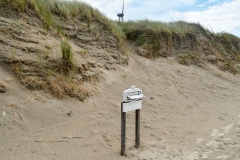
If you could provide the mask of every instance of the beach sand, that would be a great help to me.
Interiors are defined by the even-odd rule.
[[[129,66],[116,66],[116,70],[109,70],[101,69],[101,77],[95,86],[89,84],[89,88],[95,93],[83,102],[73,98],[58,99],[51,95],[42,91],[32,91],[25,88],[6,66],[0,66],[0,82],[6,84],[7,93],[0,93],[0,159],[5,160],[58,160],[118,160],[122,159],[135,160],[198,160],[202,159],[211,160],[219,159],[240,160],[240,76],[220,71],[214,66],[208,65],[204,68],[193,66],[185,66],[178,64],[174,58],[160,58],[152,60],[141,57],[133,53],[129,53]],[[126,156],[120,156],[121,111],[122,91],[129,88],[133,85],[142,89],[145,96],[154,97],[154,99],[143,99],[140,120],[140,148],[135,148],[135,111],[127,112],[126,139]]]

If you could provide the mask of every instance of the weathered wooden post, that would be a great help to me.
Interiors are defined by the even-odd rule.
[[[140,144],[140,110],[142,106],[142,99],[143,97],[142,90],[138,88],[135,88],[135,86],[130,87],[132,88],[123,91],[123,101],[121,104],[121,155],[124,156],[125,154],[125,148],[126,144],[125,140],[126,134],[126,112],[135,110],[135,116],[136,120],[135,129],[135,147],[138,148],[139,148]]]
[[[121,104],[121,155],[125,155],[125,144],[126,130],[126,112],[123,112],[123,101]]]
[[[138,109],[134,112],[137,112],[135,113],[136,115],[136,119],[135,134],[135,147],[138,148],[139,148],[140,144],[140,109]]]

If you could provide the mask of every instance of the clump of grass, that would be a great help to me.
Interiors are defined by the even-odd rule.
[[[9,5],[10,6],[14,9],[20,11],[26,10],[25,9],[27,6],[27,1],[25,0],[0,0],[0,3],[4,3]]]
[[[222,43],[226,51],[226,52],[231,53],[235,54],[233,55],[235,56],[239,55],[240,47],[240,39],[237,37],[231,34],[223,32],[224,33],[219,33],[214,36],[218,39],[216,40],[220,41]]]
[[[70,45],[68,41],[69,40],[65,40],[61,42],[61,46],[62,56],[64,57],[62,57],[65,62],[68,63],[73,63],[73,53]]]
[[[240,55],[239,54],[235,56],[235,61],[238,63],[240,63]]]
[[[130,21],[123,24],[121,24],[124,32],[125,32],[126,36],[129,40],[135,41],[137,46],[145,45],[145,47],[148,51],[148,55],[147,56],[152,58],[153,57],[157,57],[157,55],[158,49],[159,51],[164,44],[166,48],[169,49],[171,44],[171,38],[172,34],[168,28],[163,25],[159,25],[156,23],[151,21],[145,20],[143,21]]]
[[[64,34],[64,33],[63,29],[59,26],[58,27],[57,25],[56,30],[58,36],[63,36]]]
[[[180,64],[187,65],[192,65],[190,64],[196,65],[200,64],[202,62],[202,58],[201,57],[198,53],[190,52],[191,53],[187,53],[179,54],[177,58],[177,59]]]
[[[125,79],[128,77],[127,73],[126,73],[121,76]]]
[[[62,63],[56,64],[45,64],[31,63],[31,65],[26,62],[20,61],[12,65],[12,69],[17,75],[20,79],[21,83],[29,89],[34,90],[44,90],[48,92],[50,92],[54,95],[59,98],[62,98],[66,96],[75,97],[82,101],[89,95],[88,91],[82,87],[81,82],[79,82],[73,79],[74,78],[67,77],[61,73],[56,72],[56,68]]]
[[[42,20],[46,26],[47,30],[48,29],[52,26],[53,20],[53,16],[51,12],[50,8],[53,4],[53,1],[45,0],[29,0],[33,5],[40,16]]]
[[[149,57],[154,58],[160,56],[158,55],[164,56],[168,56],[168,51],[169,53],[171,49],[173,44],[173,40],[176,39],[179,41],[186,39],[192,41],[192,43],[196,42],[197,40],[197,33],[201,32],[201,33],[205,31],[203,27],[199,24],[185,23],[187,22],[180,21],[172,23],[165,23],[157,21],[143,20],[141,21],[129,21],[125,23],[119,23],[123,29],[124,32],[126,36],[129,40],[137,42],[136,43],[136,45],[141,46],[143,45],[148,50],[148,54],[147,57]],[[164,54],[159,54],[158,51],[164,48],[167,50],[166,55]]]
[[[61,46],[62,58],[63,62],[61,66],[59,67],[61,71],[63,71],[69,73],[70,71],[74,71],[76,70],[76,66],[75,66],[73,57],[74,53],[73,54],[72,49],[68,40],[65,40],[61,41]]]
[[[26,11],[30,9],[31,9],[35,10],[37,14],[42,20],[46,26],[47,30],[48,29],[51,27],[52,23],[52,14],[50,9],[51,8],[49,7],[53,5],[53,1],[58,1],[56,0],[51,1],[49,0],[0,0],[0,1],[3,5],[8,6],[15,10],[22,11]]]
[[[239,71],[239,69],[237,67],[232,61],[228,60],[228,61],[221,63],[218,64],[218,68],[223,71],[228,71],[233,74],[237,74]]]
[[[124,32],[123,33],[123,29],[122,26],[117,23],[119,22],[116,22],[112,21],[112,22],[110,21],[108,22],[111,27],[112,31],[114,34],[119,40],[119,46],[120,46],[124,45],[126,38],[126,36]]]
[[[238,45],[240,43],[240,39],[232,34],[224,32],[216,34],[216,38],[217,37],[223,40],[231,42],[236,42]]]
[[[162,28],[159,28],[155,30],[150,30],[148,29],[143,35],[140,39],[141,39],[141,42],[146,43],[148,45],[149,55],[152,59],[153,56],[154,58],[157,57],[157,53],[159,49],[160,50],[164,43],[165,44],[168,51],[170,49],[171,41],[171,37],[172,35],[170,31],[166,29]]]

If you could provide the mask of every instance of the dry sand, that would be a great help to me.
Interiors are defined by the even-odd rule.
[[[40,91],[31,91],[26,89],[4,65],[0,66],[0,81],[7,85],[7,93],[0,93],[0,160],[48,160],[52,159],[67,160],[81,160],[96,159],[107,160],[128,159],[132,160],[141,159],[152,160],[156,159],[167,160],[194,160],[203,159],[212,160],[219,159],[240,160],[240,79],[239,75],[235,76],[227,72],[223,72],[210,65],[204,69],[193,66],[184,66],[177,63],[173,58],[160,58],[153,61],[136,55],[132,53],[130,57],[129,65],[125,67],[116,66],[116,70],[102,70],[100,82],[97,86],[90,86],[96,93],[83,102],[69,98],[61,100]],[[125,157],[120,156],[120,104],[122,100],[122,91],[133,85],[142,89],[144,95],[154,97],[154,100],[144,99],[141,111],[141,145],[139,149],[134,148],[134,112],[127,113],[126,153]],[[66,114],[72,111],[71,116]]]

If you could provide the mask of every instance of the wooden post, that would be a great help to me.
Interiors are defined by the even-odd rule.
[[[140,144],[140,109],[138,109],[135,111],[136,115],[136,122],[135,126],[136,124],[135,129],[135,147],[138,148],[139,148]]]
[[[123,112],[123,101],[121,104],[121,155],[124,156],[125,154],[125,144],[126,130],[126,112]]]

